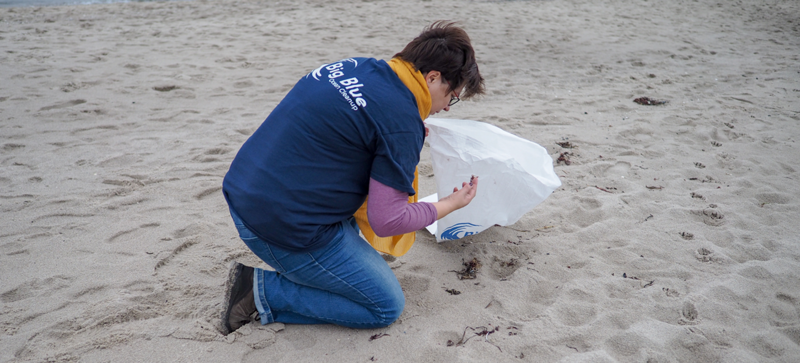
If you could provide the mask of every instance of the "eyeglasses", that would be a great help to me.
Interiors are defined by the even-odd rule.
[[[460,100],[460,99],[457,93],[456,94],[454,90],[454,96],[451,96],[451,98],[449,102],[448,107],[450,107],[459,102]]]

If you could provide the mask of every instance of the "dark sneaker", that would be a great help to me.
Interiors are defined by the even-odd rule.
[[[251,321],[252,317],[257,311],[253,290],[253,283],[254,269],[234,261],[231,266],[226,284],[226,297],[223,305],[224,311],[221,318],[222,322],[222,334],[227,335]]]

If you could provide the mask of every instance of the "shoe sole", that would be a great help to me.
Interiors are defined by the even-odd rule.
[[[221,328],[223,335],[228,335],[233,331],[229,323],[229,319],[231,311],[235,302],[231,301],[233,297],[233,289],[238,278],[242,270],[239,266],[244,266],[236,261],[232,261],[229,267],[228,277],[226,281],[225,290],[225,299],[223,305],[226,308],[221,317]]]

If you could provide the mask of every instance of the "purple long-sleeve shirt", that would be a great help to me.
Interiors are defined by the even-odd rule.
[[[434,205],[426,202],[408,203],[408,193],[387,186],[371,178],[369,188],[369,195],[367,209],[367,214],[370,225],[375,233],[381,237],[399,235],[415,231],[425,227],[436,221],[438,213]]]

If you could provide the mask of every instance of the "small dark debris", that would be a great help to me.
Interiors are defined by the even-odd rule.
[[[688,240],[692,240],[694,236],[692,233],[686,232],[680,232],[680,235],[683,239]]]
[[[372,335],[369,340],[370,341],[372,341],[381,338],[385,336],[390,336],[389,334],[381,333],[373,335]]]
[[[493,329],[488,329],[485,327],[479,327],[483,329],[475,334],[481,336],[489,335],[499,331],[500,327],[498,326]]]
[[[623,273],[623,278],[626,278],[634,280],[639,280],[639,278],[634,276],[629,276],[625,273]]]
[[[512,258],[511,260],[507,261],[501,261],[500,264],[501,267],[511,267],[516,265],[517,261],[517,260]]]
[[[660,190],[664,188],[665,187],[659,186],[646,186],[647,189],[656,190]]]
[[[445,291],[449,293],[451,295],[458,295],[462,293],[458,290],[454,289],[446,289]]]
[[[657,100],[646,97],[641,97],[633,100],[633,103],[634,102],[641,105],[662,105],[667,103],[669,101],[663,100]]]
[[[654,217],[651,213],[649,216],[644,219],[644,221],[648,221],[648,220],[653,218]]]
[[[459,346],[463,345],[471,339],[477,336],[487,336],[497,331],[501,328],[499,326],[492,329],[488,329],[483,326],[479,327],[475,327],[475,328],[467,326],[464,330],[461,338],[458,342],[454,342],[448,339],[447,346]],[[473,335],[468,338],[466,336],[467,329],[468,330],[474,331],[474,335]],[[498,349],[503,350],[498,347]]]
[[[567,141],[565,142],[557,142],[556,144],[562,147],[563,148],[571,148],[575,147],[570,143],[572,142]]]
[[[460,271],[450,270],[453,272],[455,272],[460,280],[467,279],[475,279],[477,273],[481,266],[480,262],[477,258],[473,258],[470,262],[465,262],[462,264],[466,267]]]
[[[559,157],[557,159],[556,163],[558,164],[563,163],[566,165],[570,165],[571,163],[569,156],[572,154],[569,152],[562,152],[564,153],[560,153]]]

